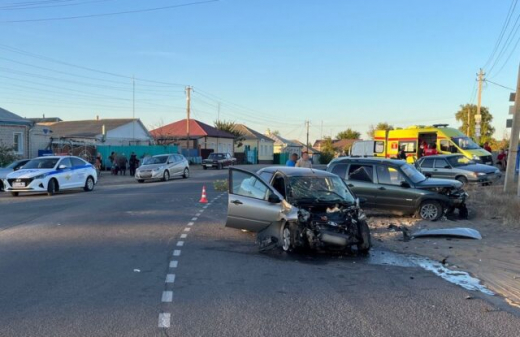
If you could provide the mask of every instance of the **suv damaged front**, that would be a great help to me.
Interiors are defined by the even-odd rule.
[[[327,249],[346,250],[356,246],[358,252],[367,253],[371,246],[369,228],[366,222],[366,217],[360,206],[359,200],[354,197],[342,180],[336,176],[295,176],[289,178],[286,190],[286,199],[292,209],[293,218],[288,218],[286,223],[281,227],[280,239],[283,250],[290,251],[300,248],[315,249]]]

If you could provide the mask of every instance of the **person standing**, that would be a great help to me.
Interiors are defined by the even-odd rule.
[[[312,163],[309,157],[309,156],[308,152],[302,152],[302,157],[297,161],[296,166],[296,167],[307,168],[312,168]]]
[[[129,162],[129,166],[130,176],[134,176],[135,174],[138,161],[138,160],[134,152],[132,152],[130,158]]]
[[[292,153],[290,157],[288,161],[287,159],[286,166],[291,167],[295,167],[298,159],[298,155],[296,153]]]
[[[114,167],[115,157],[115,153],[113,152],[112,151],[109,157],[108,156],[108,161],[110,165],[110,169],[112,174],[114,174],[115,169]]]
[[[118,157],[118,168],[121,173],[121,175],[126,175],[126,172],[128,160],[124,153],[122,155]]]
[[[483,148],[490,153],[492,153],[492,149],[489,144],[489,142],[485,142]]]
[[[95,167],[98,177],[99,178],[101,174],[102,164],[102,158],[100,153],[98,153],[95,160]]]
[[[401,146],[401,149],[398,156],[398,159],[405,160],[407,160],[407,155],[405,151],[405,146],[403,146],[405,145]]]

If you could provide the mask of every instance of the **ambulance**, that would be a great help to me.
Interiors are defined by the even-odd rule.
[[[374,134],[374,157],[397,158],[402,147],[407,155],[407,161],[411,163],[418,159],[421,155],[422,151],[419,146],[424,145],[431,149],[435,143],[438,154],[444,154],[459,153],[474,161],[484,164],[492,165],[492,154],[483,149],[479,146],[470,138],[457,129],[448,127],[448,124],[437,124],[430,126],[413,126],[392,130],[376,130]]]

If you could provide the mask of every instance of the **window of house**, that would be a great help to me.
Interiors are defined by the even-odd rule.
[[[365,165],[351,164],[348,171],[348,180],[360,181],[373,183],[373,167],[370,165]]]
[[[376,141],[374,144],[374,152],[377,153],[383,153],[384,151],[384,141]]]
[[[399,151],[404,147],[405,154],[406,153],[416,153],[416,142],[414,141],[400,141],[399,144],[399,148],[398,146]]]
[[[13,145],[14,151],[18,154],[23,154],[23,133],[18,133],[18,132],[13,134]]]

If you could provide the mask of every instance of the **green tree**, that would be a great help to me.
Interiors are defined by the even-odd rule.
[[[394,128],[393,126],[386,122],[381,122],[376,125],[370,125],[367,134],[369,138],[373,138],[376,130],[393,130]]]
[[[17,159],[17,157],[15,153],[14,152],[12,147],[7,146],[0,142],[0,167],[3,167],[9,164]]]
[[[219,130],[224,131],[233,135],[234,137],[234,142],[237,147],[240,147],[244,144],[242,143],[245,139],[243,135],[240,131],[236,130],[236,123],[232,121],[220,120],[218,120],[214,122],[214,124],[215,128]]]
[[[340,139],[338,140],[345,139],[359,139],[359,138],[361,135],[361,133],[350,128],[340,132],[336,135],[336,139]]]
[[[321,147],[320,162],[322,164],[327,164],[334,158],[335,154],[335,149],[333,145],[333,141],[332,141],[331,137],[325,137]]]
[[[461,105],[459,111],[455,114],[456,120],[462,122],[462,126],[458,129],[472,138],[475,138],[475,116],[477,112],[477,106],[473,104],[464,104],[466,105]],[[495,128],[491,124],[493,117],[489,111],[488,107],[481,107],[481,132],[480,143],[491,141]],[[468,131],[468,124],[469,126],[469,134]],[[468,116],[469,118],[469,124],[468,121]]]

